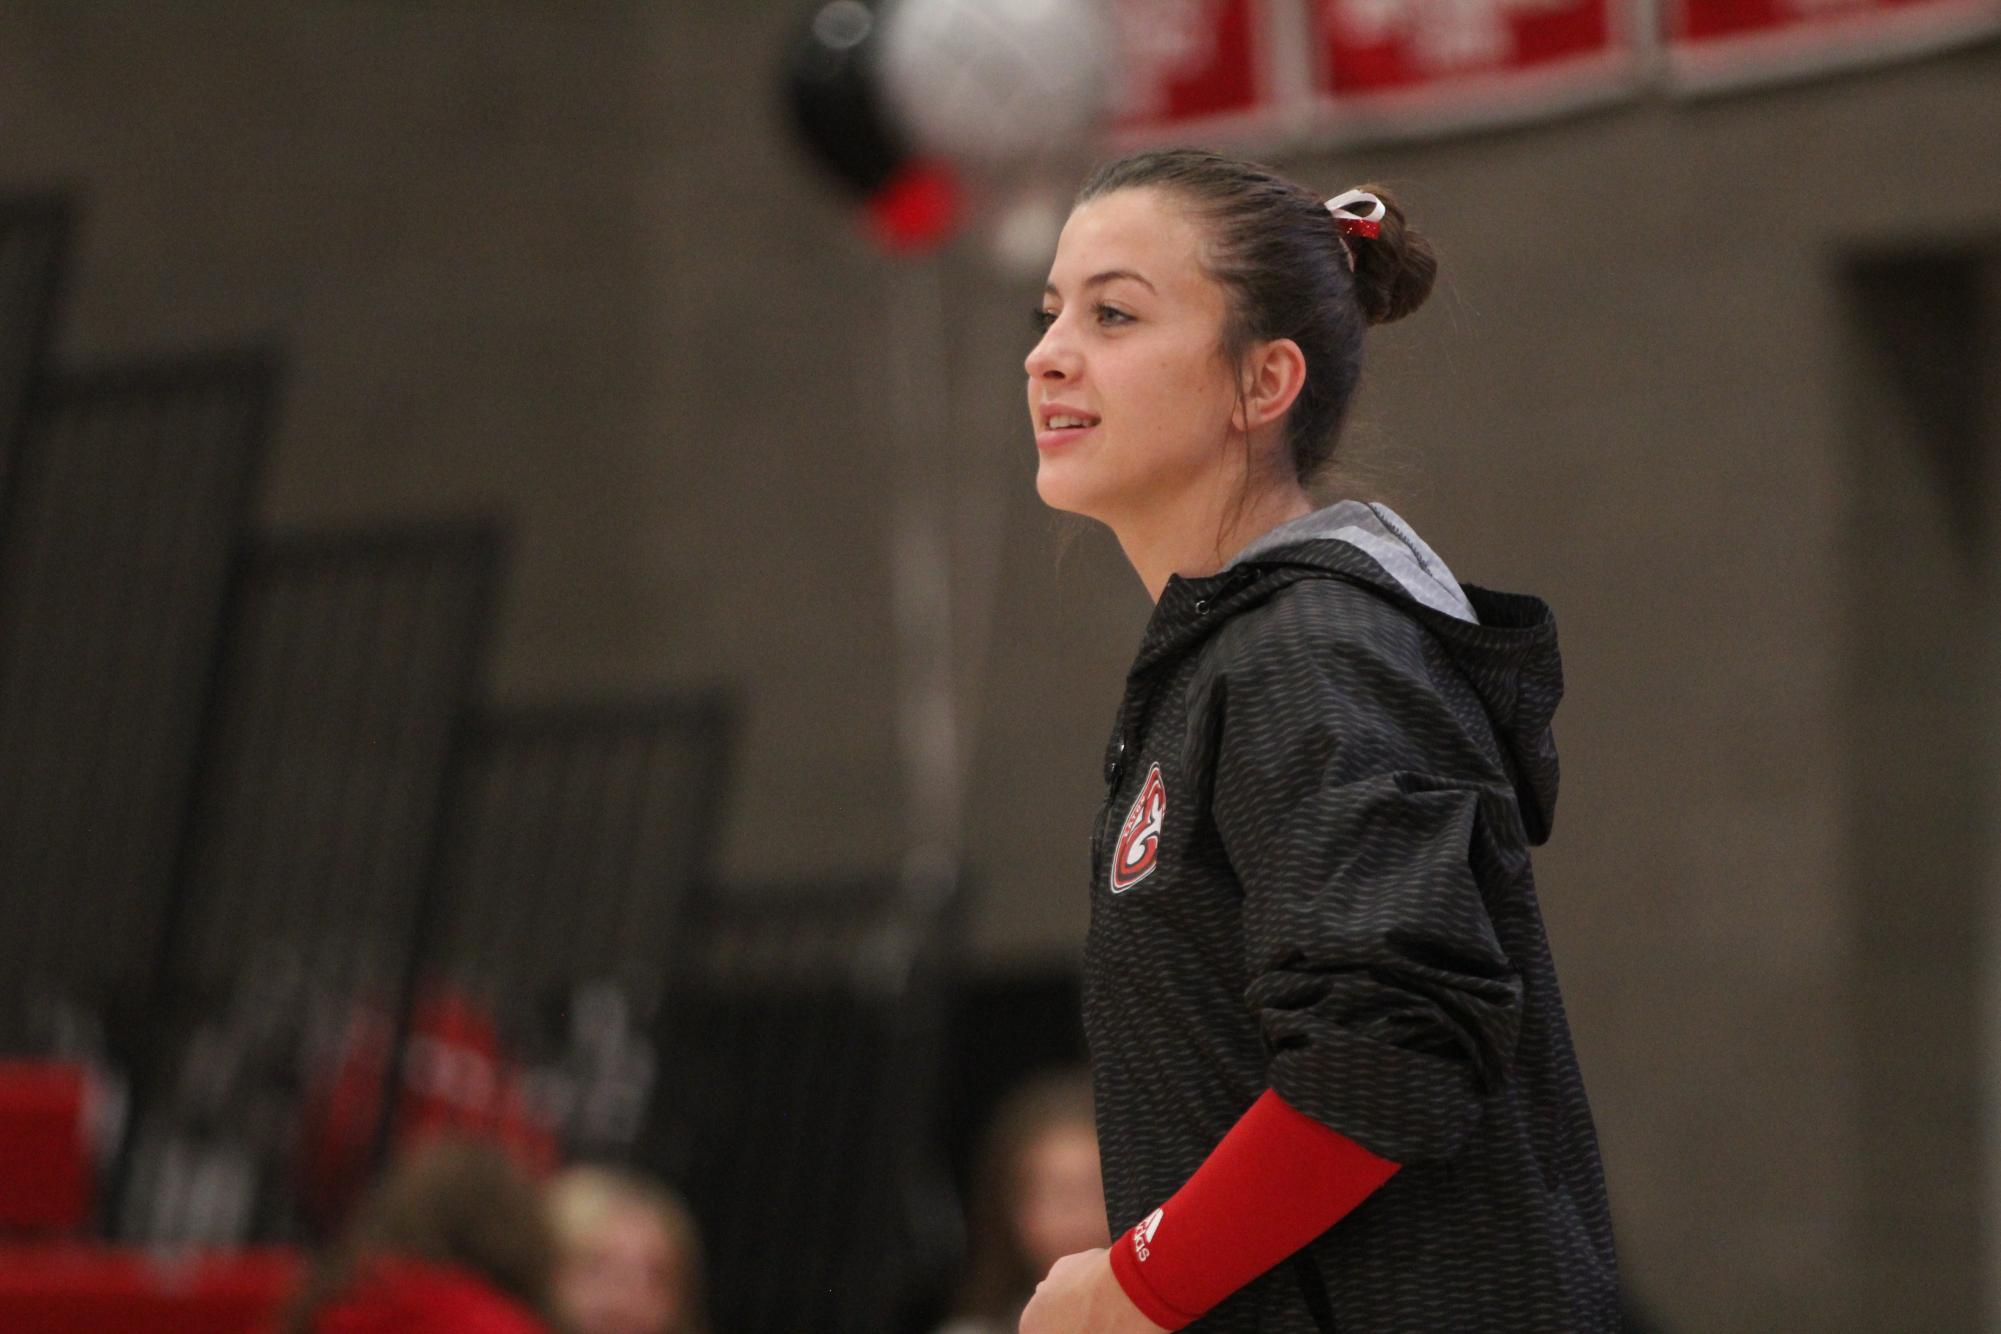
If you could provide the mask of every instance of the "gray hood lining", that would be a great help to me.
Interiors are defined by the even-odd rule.
[[[1346,499],[1279,525],[1247,544],[1228,564],[1232,566],[1295,543],[1314,540],[1341,540],[1359,549],[1390,575],[1411,598],[1433,609],[1475,624],[1479,620],[1457,580],[1436,553],[1396,514],[1382,503]]]

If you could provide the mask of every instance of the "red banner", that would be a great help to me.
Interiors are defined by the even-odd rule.
[[[1827,68],[1905,56],[2001,31],[2001,0],[1667,0],[1662,16],[1672,72],[1684,83],[1725,83],[1818,72]]]
[[[1395,105],[1398,114],[1431,129],[1438,119],[1515,118],[1547,106],[1561,106],[1623,92],[1633,65],[1628,0],[1311,0],[1318,93],[1331,125],[1338,126],[1345,108]]]
[[[1111,6],[1121,47],[1120,86],[1115,113],[1115,138],[1125,141],[1195,141],[1223,131],[1252,128],[1276,112],[1267,67],[1265,13],[1256,0],[1115,0]]]
[[[1718,86],[1912,54],[2001,30],[2001,0],[1108,0],[1121,49],[1113,146],[1189,141],[1272,152],[1441,133],[1465,126],[1525,121],[1635,95],[1663,69],[1672,87]]]

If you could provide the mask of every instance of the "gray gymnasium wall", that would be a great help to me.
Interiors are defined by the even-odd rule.
[[[1992,762],[1953,740],[1964,678],[1936,669],[1897,679],[1911,644],[1960,644],[1893,554],[1907,534],[1934,561],[1948,516],[1890,441],[1907,420],[1843,275],[1846,255],[2001,239],[2001,49],[1993,45],[1874,72],[1689,104],[1654,97],[1551,125],[1287,164],[1330,191],[1365,178],[1392,182],[1444,254],[1432,305],[1378,338],[1356,429],[1395,503],[1464,578],[1548,597],[1561,623],[1571,693],[1557,718],[1566,785],[1554,840],[1539,858],[1546,913],[1602,1131],[1630,1277],[1669,1329],[1959,1328],[1974,1324],[1992,1213],[1965,1182],[1980,1152],[1978,949],[1939,959],[1921,932],[1883,953],[1870,933],[1923,912],[1981,919],[1990,865],[1978,807],[1924,824],[1940,856],[1909,855],[1876,792],[1927,812],[1949,761],[1990,790]],[[505,695],[727,679],[742,684],[749,724],[725,851],[733,873],[765,875],[882,867],[898,853],[888,543],[890,460],[880,276],[784,139],[767,90],[792,5],[102,4],[15,0],[0,11],[0,180],[79,182],[90,200],[62,341],[74,359],[276,330],[296,351],[263,514],[283,522],[500,507],[520,521],[496,676]],[[1146,602],[1101,533],[1063,534],[1035,501],[1018,385],[1032,290],[960,274],[949,311],[963,395],[939,431],[946,476],[1005,497],[1000,583],[968,806],[971,861],[985,888],[975,946],[988,962],[1075,957],[1099,751]],[[1888,483],[1918,487],[1891,533],[1872,501]],[[1909,730],[1870,711],[1917,689]],[[1917,601],[1896,616],[1859,591],[1875,586]],[[1989,279],[1988,357],[2001,289]]]

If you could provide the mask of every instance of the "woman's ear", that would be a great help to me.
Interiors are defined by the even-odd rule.
[[[1253,431],[1283,417],[1304,387],[1306,369],[1303,355],[1296,342],[1288,338],[1280,338],[1257,344],[1247,356],[1242,368],[1243,392],[1233,413],[1233,427],[1246,432]]]

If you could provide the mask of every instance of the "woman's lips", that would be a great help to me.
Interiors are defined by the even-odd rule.
[[[1071,443],[1095,430],[1096,425],[1079,427],[1045,428],[1037,431],[1035,437],[1038,449],[1047,452]]]
[[[1039,450],[1046,452],[1070,445],[1101,424],[1101,418],[1079,406],[1057,401],[1044,401],[1033,405],[1033,419],[1036,426],[1036,439]]]

